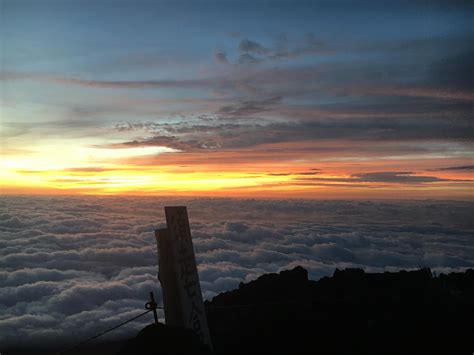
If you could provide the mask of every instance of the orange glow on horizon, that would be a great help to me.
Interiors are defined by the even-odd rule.
[[[279,144],[268,145],[259,149],[242,149],[237,151],[181,152],[162,147],[115,149],[93,148],[95,146],[77,147],[60,144],[43,145],[37,150],[31,149],[31,153],[15,152],[3,156],[0,165],[0,185],[2,194],[84,194],[107,195],[162,195],[185,196],[244,197],[325,199],[338,198],[442,198],[469,199],[474,198],[472,179],[469,172],[458,172],[430,169],[434,163],[444,166],[455,163],[451,160],[442,158],[424,159],[413,157],[409,162],[418,169],[406,169],[407,160],[399,157],[380,159],[376,156],[349,156],[345,158],[331,159],[323,154],[316,159],[312,154],[313,145],[296,147],[289,144],[285,145]]]
[[[381,182],[359,182],[348,173],[325,173],[310,175],[311,171],[300,169],[291,173],[282,173],[277,170],[262,172],[216,171],[192,172],[179,172],[177,167],[169,171],[152,168],[137,169],[125,166],[94,171],[63,170],[46,171],[11,171],[2,173],[2,194],[80,194],[113,195],[163,195],[188,196],[245,197],[286,198],[377,198],[473,198],[472,185],[469,181],[454,184],[448,181],[443,181],[424,184],[405,184]],[[442,179],[461,178],[452,174],[439,174]]]

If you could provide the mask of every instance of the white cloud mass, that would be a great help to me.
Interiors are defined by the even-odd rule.
[[[0,348],[22,344],[41,344],[78,342],[140,313],[151,290],[161,304],[161,293],[157,278],[157,256],[154,229],[165,227],[163,207],[167,205],[187,205],[204,297],[210,299],[220,292],[238,287],[239,283],[254,279],[263,273],[274,272],[300,265],[307,269],[312,280],[332,274],[335,268],[360,267],[368,271],[389,271],[427,266],[438,272],[461,270],[474,266],[474,223],[472,219],[473,202],[422,201],[402,202],[200,199],[180,199],[137,197],[7,197],[0,198]],[[111,333],[111,337],[132,336],[153,318],[146,316]]]

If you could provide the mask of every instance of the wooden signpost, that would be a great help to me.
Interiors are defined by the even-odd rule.
[[[186,207],[182,206],[165,207],[167,225],[166,229],[155,230],[158,248],[159,270],[158,277],[162,287],[165,316],[166,324],[192,329],[202,342],[212,349],[212,345],[201,291],[188,218]]]

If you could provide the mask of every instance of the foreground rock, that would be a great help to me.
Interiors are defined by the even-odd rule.
[[[223,354],[242,354],[248,352],[282,354],[308,353],[325,354],[472,354],[474,350],[474,270],[433,277],[429,269],[391,273],[369,274],[360,269],[337,270],[332,277],[326,277],[318,281],[308,281],[306,269],[298,267],[290,271],[265,275],[250,283],[240,285],[239,289],[218,295],[210,302],[206,302],[210,327],[216,352]]]
[[[126,344],[117,355],[132,355],[143,354],[156,355],[160,354],[173,355],[189,354],[202,355],[208,355],[212,354],[207,347],[203,346],[199,339],[191,330],[169,326],[159,323],[150,325],[141,330],[137,336]]]

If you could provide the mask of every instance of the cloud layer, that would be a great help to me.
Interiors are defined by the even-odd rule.
[[[157,258],[153,230],[164,226],[163,205],[188,205],[204,298],[208,299],[220,292],[237,287],[240,282],[252,280],[261,274],[301,265],[309,270],[311,278],[316,279],[332,273],[336,267],[362,267],[368,271],[393,270],[428,266],[440,271],[459,270],[474,266],[473,224],[469,214],[473,203],[428,201],[410,202],[292,201],[211,199],[116,198],[68,197],[43,198],[21,197],[3,197],[0,202],[0,343],[2,347],[22,343],[77,342],[142,312],[149,291],[154,291],[160,304],[161,294],[157,278]],[[113,332],[112,337],[130,336],[151,319],[143,319]]]

